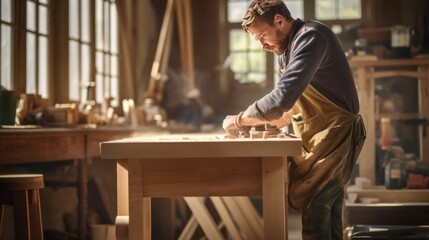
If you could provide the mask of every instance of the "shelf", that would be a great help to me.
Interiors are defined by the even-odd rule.
[[[365,189],[357,188],[353,185],[347,188],[346,192],[348,194],[352,193],[356,193],[358,198],[366,197],[367,198],[378,198],[381,204],[382,203],[425,203],[429,204],[429,189],[387,189],[383,186],[374,186],[373,188]]]
[[[421,118],[418,113],[396,113],[394,114],[376,114],[375,119],[376,121],[380,121],[382,117],[383,118],[389,118],[392,120],[406,120],[417,119]]]
[[[363,61],[357,60],[348,62],[352,70],[359,96],[360,112],[365,124],[367,135],[363,148],[358,159],[359,165],[359,176],[369,178],[374,184],[376,181],[376,163],[377,129],[379,122],[382,117],[387,117],[394,121],[407,120],[413,120],[429,119],[429,109],[427,105],[429,102],[429,58],[416,58],[412,59],[385,59],[370,61]],[[416,79],[410,86],[417,86],[417,93],[413,99],[406,98],[407,100],[402,107],[415,103],[415,109],[409,109],[407,114],[403,109],[392,108],[396,111],[400,111],[400,113],[387,114],[388,111],[381,111],[376,94],[377,81],[384,77],[388,77],[382,81],[395,81],[400,82],[399,77],[405,77],[404,81],[408,81],[407,77]],[[407,134],[415,129],[405,128],[400,129],[409,132],[403,133],[407,136],[406,141],[412,151],[416,151],[416,155],[421,159],[423,165],[429,165],[429,137],[424,135],[424,129],[421,125],[417,127],[417,134]],[[418,142],[416,146],[409,142],[410,138]],[[408,82],[401,82],[401,87],[408,87]],[[401,89],[396,89],[400,95]]]

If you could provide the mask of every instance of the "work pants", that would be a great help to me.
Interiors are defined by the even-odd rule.
[[[302,210],[302,234],[303,240],[341,240],[343,235],[342,222],[342,211],[344,190],[343,186],[334,180],[332,180],[319,194],[315,196],[307,207]]]

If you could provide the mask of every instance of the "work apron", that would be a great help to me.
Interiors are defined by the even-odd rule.
[[[343,109],[332,102],[321,94],[310,84],[295,104],[293,108],[293,125],[294,133],[302,139],[302,157],[295,157],[290,167],[289,198],[291,206],[297,209],[301,209],[305,207],[310,203],[312,198],[323,190],[328,183],[333,183],[343,187],[348,181],[361,149],[365,138],[365,130],[362,119],[360,115],[349,112]]]

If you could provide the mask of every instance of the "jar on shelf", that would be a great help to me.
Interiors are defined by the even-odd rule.
[[[410,28],[406,26],[398,25],[396,25],[391,28],[391,57],[394,58],[409,58],[411,57],[410,36]]]
[[[386,166],[385,171],[385,185],[387,189],[400,189],[404,187],[406,183],[406,171],[405,164],[398,158],[391,158]]]

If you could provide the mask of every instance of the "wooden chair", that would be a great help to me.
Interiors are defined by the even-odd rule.
[[[14,214],[15,239],[30,240],[43,240],[43,230],[41,213],[39,189],[44,187],[43,175],[37,174],[19,174],[17,175],[0,175],[0,236],[2,231],[3,209],[4,205],[12,205]]]

